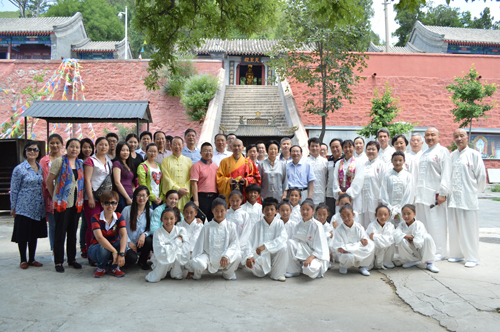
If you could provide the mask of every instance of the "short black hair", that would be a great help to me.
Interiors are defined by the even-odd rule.
[[[63,144],[63,140],[61,136],[59,134],[55,133],[53,134],[51,134],[48,139],[47,142],[48,143],[54,138],[58,139],[59,140],[61,144]]]
[[[66,147],[65,145],[66,150],[68,149],[71,142],[75,141],[79,143],[80,144],[80,148],[81,148],[81,144],[80,140],[79,140],[76,138],[73,138],[69,139],[66,143]]]
[[[36,157],[36,161],[39,161],[41,158],[41,151],[38,141],[28,140],[23,150],[23,156],[26,160],[27,159],[26,150],[29,147],[35,145],[39,149],[37,159]]]
[[[347,209],[351,211],[352,212],[354,212],[353,208],[351,204],[346,204],[339,209],[339,213],[340,213],[345,210]]]
[[[366,150],[369,146],[373,146],[372,145],[376,147],[378,152],[380,149],[380,144],[376,141],[369,141],[366,145]]]
[[[216,141],[218,136],[223,136],[227,141],[227,136],[225,134],[219,133],[214,136],[214,141]]]
[[[170,135],[166,135],[166,140],[170,142],[171,143],[172,143],[173,137]]]
[[[188,133],[192,132],[196,135],[194,136],[197,136],[197,134],[195,130],[190,128],[186,130],[184,134],[184,137],[186,137]]]
[[[133,139],[133,137],[137,139],[138,142],[139,140],[138,136],[135,133],[131,133],[126,136],[126,140],[124,141],[128,142],[132,137]]]
[[[287,205],[291,208],[292,208],[290,201],[288,198],[284,198],[280,204],[278,205],[278,209],[282,207],[280,206]]]
[[[278,150],[279,153],[280,149],[280,143],[279,145],[278,141],[274,140],[271,140],[266,143],[265,142],[266,150],[266,151],[270,151],[269,150],[270,145],[275,144],[277,146]]]
[[[376,207],[375,214],[376,215],[379,209],[384,208],[385,208],[389,211],[389,215],[391,212],[388,206],[383,204],[382,204],[380,205],[379,205]]]
[[[393,147],[394,145],[399,138],[403,138],[403,139],[407,147],[408,145],[408,141],[405,135],[400,134],[396,135],[392,138],[391,143]]]
[[[151,143],[147,145],[146,149],[145,153],[146,152],[148,151],[150,147],[155,146],[153,147],[157,147],[158,150],[158,147],[156,143]]]
[[[341,138],[333,138],[330,142],[329,144],[331,148],[331,144],[335,141],[339,141],[339,142],[342,147],[343,141]]]
[[[205,142],[201,145],[201,149],[199,150],[203,150],[204,147],[209,146],[213,148],[211,143],[207,142]]]
[[[404,161],[406,160],[404,152],[400,151],[397,151],[393,153],[391,157],[391,162],[392,160],[395,156],[402,156]]]
[[[350,202],[353,202],[353,198],[348,194],[347,193],[340,195],[338,199],[339,203],[343,198],[348,198]]]
[[[300,145],[293,145],[290,149],[290,153],[292,151],[294,147],[298,147],[299,148],[301,153],[303,153],[302,148],[301,149]]]
[[[230,136],[235,136],[233,137],[237,138],[237,135],[233,133],[228,133],[230,134],[227,134],[226,138],[228,138]]]
[[[279,201],[273,197],[266,197],[262,202],[262,209],[264,210],[265,207],[270,206],[274,206],[277,210],[279,202]]]
[[[265,145],[264,141],[260,140],[256,142],[255,145],[257,146],[259,144],[264,144]]]
[[[141,140],[144,136],[149,135],[149,136],[152,141],[153,137],[152,135],[151,132],[148,131],[144,131],[140,134],[140,138]]]
[[[318,139],[320,138],[314,137],[310,138],[309,137],[308,144],[309,148],[313,142],[314,143],[315,143],[320,145],[321,143],[322,142]]]
[[[361,139],[364,145],[365,143],[364,138],[360,136],[356,137],[353,141],[355,142],[357,139]]]
[[[307,204],[308,206],[309,204],[312,208],[314,212],[315,209],[315,205],[312,199],[308,198],[306,198],[300,205],[301,207]]]
[[[175,139],[180,139],[184,145],[184,139],[183,138],[179,136],[176,136],[172,138],[172,144]]]
[[[342,148],[344,148],[345,145],[348,144],[354,147],[354,142],[352,140],[348,139],[349,140],[344,140],[342,144]]]
[[[246,149],[248,155],[248,151],[252,149],[253,148],[255,148],[258,152],[258,149],[256,145],[254,144],[250,144]]]
[[[330,212],[329,206],[324,203],[319,203],[321,204],[318,204],[315,210],[315,212],[316,212],[321,209],[325,209],[329,212],[328,213]]]
[[[154,139],[156,139],[157,134],[164,134],[162,135],[166,136],[164,132],[162,131],[156,131],[153,136]]]
[[[211,209],[214,210],[218,205],[222,205],[226,211],[228,207],[227,205],[226,196],[221,194],[221,195],[218,196],[212,203]]]
[[[117,139],[117,141],[119,141],[119,137],[116,133],[112,132],[110,132],[106,134],[106,139],[110,139],[108,138],[113,137]]]
[[[253,191],[255,191],[259,193],[260,195],[261,191],[261,187],[257,184],[252,184],[248,185],[245,189],[245,191],[247,194]]]

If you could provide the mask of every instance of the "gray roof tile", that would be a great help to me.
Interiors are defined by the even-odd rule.
[[[418,49],[410,43],[407,43],[405,47],[401,47],[391,46],[389,48],[389,53],[422,53],[424,52]],[[373,44],[373,42],[370,42],[370,45],[367,51],[370,52],[385,52],[385,46],[381,46]]]
[[[40,17],[38,18],[0,18],[0,34],[24,34],[31,33],[44,34],[48,34],[54,31],[54,26],[60,25],[65,23],[74,17]]]
[[[279,40],[246,39],[225,40],[217,39],[206,39],[200,48],[197,48],[195,51],[200,54],[207,54],[211,52],[219,52],[223,50],[229,55],[240,55],[244,54],[253,55],[269,55],[279,43]],[[312,47],[304,47],[304,50],[312,50]]]
[[[72,45],[72,51],[79,52],[106,52],[104,51],[112,52],[116,51],[116,45],[121,42],[119,41],[90,41],[82,46]]]
[[[431,32],[439,34],[443,36],[444,41],[457,42],[471,43],[494,44],[500,44],[500,30],[473,29],[467,28],[446,27],[434,26],[423,25],[423,27]]]

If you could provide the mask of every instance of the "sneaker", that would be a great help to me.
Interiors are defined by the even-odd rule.
[[[320,274],[321,275],[319,275],[315,278],[318,279],[325,277],[324,276]]]
[[[362,267],[360,267],[359,270],[360,273],[365,276],[370,276],[370,272],[366,269],[368,268]]]
[[[432,263],[427,263],[426,269],[434,273],[439,273],[439,269]]]
[[[234,275],[228,279],[226,280],[237,280],[236,274],[232,274]]]
[[[468,261],[465,263],[465,267],[472,268],[476,266],[477,266],[478,263],[475,261]]]
[[[445,256],[439,255],[441,254],[436,254],[435,257],[435,261],[441,261],[449,259]]]
[[[280,276],[274,280],[276,280],[281,282],[285,282],[286,281],[286,277],[283,275],[281,276]]]
[[[116,277],[122,277],[126,274],[122,271],[117,267],[117,268],[112,270],[108,269],[107,268],[106,273],[112,275]]]
[[[456,262],[460,262],[464,261],[464,258],[458,258],[450,257],[448,260],[448,262],[454,263]]]
[[[343,275],[347,274],[347,268],[341,268],[340,266],[339,271],[339,273],[341,274],[345,274]]]
[[[384,263],[384,267],[388,269],[392,269],[396,267],[395,266],[394,264],[390,264],[386,265]]]
[[[300,273],[296,272],[298,273],[285,273],[285,277],[288,278],[296,277],[300,276]]]
[[[413,262],[409,262],[404,264],[403,265],[402,267],[406,269],[406,268],[410,268],[419,264],[419,262],[417,261]]]
[[[75,261],[71,263],[68,263],[69,266],[71,266],[75,269],[82,269],[82,265],[78,263]]]
[[[81,257],[84,258],[88,258],[87,252],[86,248],[82,248],[81,251]]]
[[[64,273],[64,271],[65,271],[63,266],[61,265],[55,265],[55,268],[56,272],[60,273]]]
[[[103,269],[98,268],[94,274],[94,278],[99,278],[103,277],[103,276],[106,271],[107,270]]]

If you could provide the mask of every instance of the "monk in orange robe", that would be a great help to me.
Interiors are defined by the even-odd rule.
[[[253,161],[247,158],[243,157],[242,153],[243,149],[243,144],[241,140],[237,139],[233,141],[232,146],[233,155],[221,160],[217,173],[217,179],[218,193],[226,196],[226,200],[229,201],[229,195],[232,190],[237,189],[241,190],[244,198],[243,202],[246,202],[246,198],[245,187],[251,184],[261,184],[261,178],[258,169]]]

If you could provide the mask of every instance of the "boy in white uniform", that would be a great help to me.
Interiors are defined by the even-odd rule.
[[[263,219],[262,206],[258,201],[260,196],[261,188],[258,184],[251,184],[245,188],[247,200],[241,207],[244,211],[248,213],[252,226],[254,225]]]

